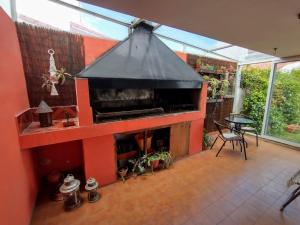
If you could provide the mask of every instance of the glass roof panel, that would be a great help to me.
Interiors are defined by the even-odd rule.
[[[248,54],[248,51],[250,50],[241,47],[235,46],[231,46],[233,47],[226,48],[219,50],[215,51],[216,53],[227,56],[228,57],[232,58],[238,61],[243,61]]]
[[[91,15],[48,0],[25,0],[17,0],[17,4],[18,20],[40,26],[45,26],[51,28],[56,28],[70,32],[110,39],[122,40],[128,36],[128,28],[117,23],[111,22]],[[158,28],[155,33],[174,39],[187,44],[187,45],[182,44],[169,40],[160,37],[160,39],[170,47],[173,51],[185,51],[183,52],[209,57],[228,60],[228,57],[241,62],[250,61],[271,60],[275,57],[236,46],[233,46],[227,43],[209,38],[196,34],[163,25]],[[131,23],[138,18],[128,15],[75,0],[61,0],[64,2],[113,19],[127,24]],[[189,44],[203,49],[205,50],[198,49],[188,45]],[[207,52],[218,48],[223,48],[212,52]],[[151,23],[155,26],[160,25],[153,22]],[[0,0],[0,4],[6,1],[4,0]]]
[[[63,6],[47,0],[27,0],[25,1],[21,0],[17,0],[18,21],[25,22],[36,26],[40,26],[48,28],[57,29],[79,34],[101,38],[108,39],[112,39],[121,40],[125,39],[128,35],[128,31],[127,27],[106,20],[84,13],[82,13],[74,9]],[[74,5],[77,1],[67,1],[70,2]]]
[[[229,45],[228,43],[223,42],[212,39],[196,34],[181,30],[167,26],[163,25],[158,28],[155,32],[156,33],[166,36],[176,38],[177,40],[192,44],[197,46],[201,48],[210,49],[212,49]]]
[[[215,51],[216,53],[235,59],[240,62],[244,63],[248,62],[272,60],[278,59],[276,57],[262,53],[258,52],[248,49],[236,46],[231,46],[233,47],[226,48],[219,50]]]
[[[135,18],[135,17],[121,13],[107,9],[100,7],[99,7],[89,4],[81,2],[80,3],[80,7],[84,9],[91,10],[89,11],[95,12],[108,17],[124,22],[130,24]]]
[[[180,51],[182,52],[184,48],[183,45],[170,40],[164,39],[166,38],[160,37],[158,36],[159,39],[163,42],[171,49],[174,51]]]

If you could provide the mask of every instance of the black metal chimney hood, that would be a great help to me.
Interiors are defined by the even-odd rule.
[[[110,88],[133,88],[137,89],[144,88],[162,89],[191,88],[196,89],[201,87],[202,81],[202,77],[198,74],[188,65],[182,60],[157,37],[152,33],[153,27],[145,22],[141,22],[135,26],[134,31],[130,34],[128,38],[121,42],[101,56],[77,75],[78,78],[88,78],[90,87],[107,89]]]

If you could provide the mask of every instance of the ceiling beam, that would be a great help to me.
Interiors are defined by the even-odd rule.
[[[180,44],[188,46],[193,48],[198,49],[207,53],[208,53],[222,57],[227,59],[231,61],[238,62],[238,60],[228,57],[218,53],[213,52],[207,49],[202,48],[188,43],[174,39],[170,37],[155,33],[156,36],[172,41]]]
[[[212,49],[209,50],[212,51],[214,51],[212,52],[216,51],[228,48],[235,46],[230,44],[225,46],[224,46]]]
[[[113,18],[102,15],[80,7],[67,3],[60,0],[47,0],[53,2],[57,4],[59,4],[66,7],[71,8],[80,12],[94,16],[98,18],[100,18],[111,22],[116,23],[123,26],[128,27],[132,26],[131,25],[131,24],[123,22],[119,20],[113,19]]]

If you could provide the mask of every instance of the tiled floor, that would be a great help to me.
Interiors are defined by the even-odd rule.
[[[274,225],[283,224],[300,225],[300,197],[294,202],[282,213],[278,210],[294,187],[287,188],[286,183],[287,179],[300,168],[300,151],[292,150],[282,146],[260,141],[260,146],[256,149],[254,138],[247,137],[249,141],[248,156],[248,161],[244,160],[243,155],[237,150],[233,151],[228,143],[217,159],[215,156],[217,149],[220,145],[215,146],[212,151],[208,151],[177,161],[170,169],[134,179],[132,178],[124,183],[120,182],[101,188],[102,198],[97,203],[91,204],[86,202],[79,208],[72,212],[63,212],[61,202],[40,201],[33,213],[32,225],[55,225],[68,224],[77,225],[81,224],[94,225],[116,225],[131,224],[146,225],[150,224],[183,225],[197,224],[202,225],[248,225],[252,224],[261,225]]]

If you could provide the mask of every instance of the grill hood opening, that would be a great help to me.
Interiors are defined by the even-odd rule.
[[[200,88],[203,81],[202,77],[198,74],[188,65],[182,60],[157,37],[152,33],[153,27],[143,21],[134,27],[134,31],[125,39],[97,59],[77,75],[78,78],[88,78],[90,87],[105,88],[133,88],[138,89],[143,88],[164,89],[191,88],[196,89]]]

